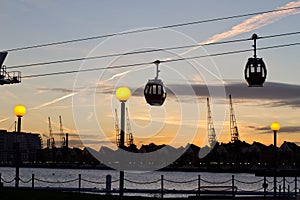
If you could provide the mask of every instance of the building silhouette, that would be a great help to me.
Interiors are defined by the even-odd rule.
[[[20,132],[22,133],[13,132],[9,132],[6,130],[0,130],[0,162],[2,165],[5,164],[13,164],[16,153],[14,147],[14,145],[17,141],[20,145],[20,162],[25,163],[32,163],[36,161],[37,159],[37,151],[38,149],[42,149],[42,140],[40,136],[40,134],[32,133]]]

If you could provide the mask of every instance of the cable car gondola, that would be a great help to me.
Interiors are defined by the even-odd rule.
[[[253,44],[254,50],[254,57],[248,58],[244,72],[244,75],[249,87],[262,87],[265,81],[267,73],[267,70],[264,62],[262,58],[257,58],[256,51],[256,40],[258,37],[255,33],[254,35],[253,33],[252,38],[254,41],[254,46]]]
[[[158,66],[160,63],[159,59],[158,61],[157,59],[154,63],[156,66],[156,77],[153,79],[148,80],[144,90],[144,96],[146,100],[147,103],[152,106],[162,106],[166,98],[167,94],[165,90],[163,82],[159,79],[158,78],[158,73],[160,72],[158,68]]]

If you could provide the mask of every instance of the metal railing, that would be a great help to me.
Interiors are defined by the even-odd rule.
[[[172,195],[180,194],[200,196],[211,195],[224,195],[233,197],[242,196],[260,196],[265,197],[274,195],[274,188],[269,188],[268,186],[273,184],[273,182],[264,177],[258,180],[253,181],[236,179],[234,175],[232,175],[231,179],[220,181],[214,181],[203,179],[199,174],[197,178],[189,180],[179,180],[181,181],[166,179],[163,174],[159,179],[141,182],[141,181],[131,180],[125,177],[123,182],[127,182],[136,187],[124,188],[124,194],[154,194],[162,198],[167,194],[174,194]],[[24,184],[23,188],[55,190],[68,191],[89,192],[107,194],[115,194],[119,193],[119,189],[112,189],[112,183],[116,183],[120,181],[119,179],[113,180],[111,179],[111,175],[106,175],[105,181],[94,181],[83,178],[79,173],[77,178],[66,180],[46,180],[35,178],[35,174],[32,174],[31,178],[24,180],[19,177],[19,182]],[[286,177],[281,177],[281,180],[277,180],[278,186],[276,195],[280,197],[285,197],[296,198],[298,192],[298,185],[300,180],[296,177],[287,180]],[[165,187],[169,183],[175,185],[177,184],[181,186],[186,184],[197,186],[189,189],[176,189]],[[8,180],[2,177],[0,172],[0,187],[13,187],[4,185],[7,184],[11,184],[17,179],[15,178]],[[98,186],[99,187],[82,187],[84,182]],[[37,186],[37,183],[43,183],[55,185],[56,186]],[[77,184],[77,187],[61,187],[60,184],[71,185]],[[154,188],[150,189],[150,187],[142,188],[138,186],[143,185],[154,185]],[[244,189],[249,185],[253,189]],[[185,187],[178,187],[181,188],[187,188]]]

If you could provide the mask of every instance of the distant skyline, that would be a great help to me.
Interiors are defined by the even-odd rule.
[[[22,121],[22,131],[40,133],[45,142],[48,136],[48,117],[51,118],[53,133],[59,133],[59,116],[62,116],[64,131],[70,134],[71,146],[79,145],[78,141],[82,140],[84,145],[99,149],[101,145],[113,145],[115,138],[115,108],[119,109],[119,103],[113,94],[118,86],[125,85],[131,89],[133,94],[127,103],[134,140],[137,146],[150,143],[171,145],[179,147],[187,143],[193,143],[199,146],[207,146],[206,116],[207,118],[206,98],[211,97],[214,124],[218,135],[217,140],[221,142],[230,142],[228,96],[232,95],[237,122],[241,140],[250,143],[257,141],[267,145],[273,143],[273,136],[269,126],[274,121],[278,121],[282,127],[278,134],[278,144],[288,141],[300,144],[300,91],[298,55],[300,45],[278,48],[258,51],[258,56],[263,58],[266,64],[268,73],[265,85],[261,88],[248,88],[243,76],[243,72],[247,59],[254,54],[250,52],[166,63],[160,65],[160,77],[170,91],[163,107],[151,107],[145,103],[142,91],[146,82],[155,75],[154,65],[147,65],[124,68],[32,78],[24,78],[20,84],[1,85],[0,108],[0,128],[13,131],[16,118],[13,113],[14,106],[21,103],[27,107],[27,112]],[[177,0],[155,1],[97,1],[18,0],[14,1],[3,1],[0,8],[1,30],[1,50],[75,39],[161,26],[205,20],[284,8],[300,6],[300,1],[275,0],[271,3],[257,0],[246,2],[231,0],[224,2],[216,1],[200,1],[194,0],[186,2]],[[213,54],[251,48],[253,41],[226,44],[132,55],[40,66],[33,66],[10,70],[9,67],[33,63],[121,53],[143,50],[200,44],[212,42],[250,38],[253,33],[264,36],[300,31],[299,20],[299,9],[277,12],[171,28],[85,41],[54,46],[9,52],[4,64],[8,67],[8,71],[20,70],[23,76],[64,71],[153,62],[158,59],[163,60]],[[257,40],[257,47],[263,47],[300,42],[299,33],[291,36],[279,37]]]

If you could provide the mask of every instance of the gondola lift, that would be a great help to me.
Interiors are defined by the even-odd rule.
[[[149,79],[144,89],[144,96],[147,103],[152,106],[162,106],[166,98],[167,94],[165,90],[164,85],[161,79],[158,78],[158,75],[160,71],[158,68],[161,61],[157,60],[153,62],[156,66],[156,77],[153,79]]]
[[[253,33],[252,38],[254,41],[254,46],[253,44],[254,50],[254,56],[250,58],[249,57],[244,71],[244,75],[246,80],[249,87],[262,87],[264,83],[266,78],[267,72],[266,66],[262,58],[257,58],[256,51],[256,40],[258,37],[255,33],[254,35]]]

